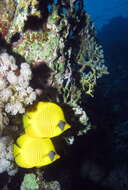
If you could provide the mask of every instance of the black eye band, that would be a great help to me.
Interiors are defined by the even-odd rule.
[[[63,131],[65,126],[66,122],[62,121],[59,121],[59,125],[58,123],[59,128]]]

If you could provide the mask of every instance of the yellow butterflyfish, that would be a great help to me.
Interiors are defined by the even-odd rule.
[[[71,126],[66,122],[63,110],[62,109],[60,106],[54,103],[50,102],[38,102],[35,106],[28,110],[23,117],[23,124],[25,132],[26,133],[30,136],[35,137],[45,137],[49,138],[57,136],[64,132],[66,130],[70,128]]]
[[[33,138],[29,136],[26,134],[25,134],[21,136],[16,140],[16,144],[13,145],[13,154],[16,162],[18,166],[25,168],[41,167],[52,163],[56,160],[60,158],[60,157],[56,152],[53,144],[51,140],[47,138]]]

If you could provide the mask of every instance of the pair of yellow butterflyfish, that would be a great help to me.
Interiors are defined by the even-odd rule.
[[[25,168],[39,167],[44,166],[50,164],[59,158],[61,157],[56,153],[55,148],[50,138],[57,136],[64,132],[66,130],[70,128],[70,125],[66,122],[64,114],[62,108],[56,104],[51,102],[38,102],[37,104],[30,109],[27,110],[23,117],[23,125],[25,133],[19,137],[13,147],[13,154],[16,162],[18,166]]]

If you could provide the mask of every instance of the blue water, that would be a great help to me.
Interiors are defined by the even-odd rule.
[[[90,15],[96,27],[97,33],[97,38],[99,42],[102,46],[104,51],[105,61],[109,71],[109,75],[101,79],[97,84],[95,97],[89,106],[92,113],[90,117],[97,128],[92,137],[88,135],[88,139],[86,143],[83,144],[88,144],[89,149],[87,150],[87,154],[85,157],[84,164],[82,170],[83,180],[85,185],[86,179],[90,179],[90,183],[87,189],[94,189],[98,190],[102,189],[109,190],[128,190],[128,122],[128,0],[85,0],[85,6],[86,10]],[[87,173],[87,169],[93,172]],[[92,187],[90,186],[92,183],[96,184]],[[105,176],[102,177],[103,172]],[[87,161],[87,156],[89,158]],[[89,162],[91,166],[89,167]],[[99,181],[99,177],[101,177]]]
[[[85,3],[85,7],[89,14],[91,15],[92,19],[95,23],[98,30],[105,24],[107,24],[111,18],[119,16],[127,17],[128,15],[128,0],[86,0]]]

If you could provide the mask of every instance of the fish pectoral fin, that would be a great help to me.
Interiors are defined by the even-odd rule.
[[[59,128],[63,131],[66,124],[66,122],[61,120],[60,120],[58,124]]]
[[[53,161],[55,157],[56,153],[54,151],[50,151],[48,154],[49,157],[51,161]]]

